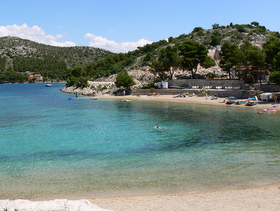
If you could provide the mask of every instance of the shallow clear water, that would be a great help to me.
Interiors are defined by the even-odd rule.
[[[280,114],[257,115],[257,109],[249,108],[227,107],[170,103],[164,102],[142,102],[136,101],[126,102],[106,99],[94,100],[88,97],[78,97],[63,93],[59,90],[64,84],[56,84],[52,87],[47,88],[42,84],[31,84],[27,85],[0,85],[0,198],[54,198],[89,197],[128,194],[166,193],[182,191],[198,191],[208,189],[216,189],[279,182],[280,168]],[[157,124],[163,129],[154,129]],[[69,96],[73,96],[73,100],[68,100]]]

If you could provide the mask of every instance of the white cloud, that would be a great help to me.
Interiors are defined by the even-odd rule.
[[[141,39],[136,42],[128,42],[118,43],[114,41],[110,40],[107,39],[100,36],[96,36],[93,34],[87,33],[84,37],[91,40],[89,44],[90,46],[105,49],[110,51],[119,53],[120,52],[126,52],[134,50],[139,46],[141,47],[147,44],[149,44],[153,42],[143,39]]]
[[[14,36],[42,43],[49,45],[58,46],[75,46],[77,45],[73,42],[69,41],[63,42],[59,42],[55,40],[62,38],[63,36],[60,34],[54,35],[56,36],[50,35],[46,35],[46,34],[43,29],[36,25],[31,27],[27,26],[28,25],[24,23],[23,25],[16,25],[18,24],[4,26],[0,26],[0,37],[5,36]]]

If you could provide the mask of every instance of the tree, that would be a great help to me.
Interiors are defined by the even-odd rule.
[[[209,56],[207,56],[202,64],[203,67],[205,68],[209,68],[216,65],[216,63],[214,59],[213,59]]]
[[[272,37],[263,44],[263,48],[265,52],[266,58],[266,63],[267,67],[273,71],[279,69],[280,71],[280,65],[279,67],[277,61],[279,60],[276,58],[278,53],[280,52],[280,39],[278,38]]]
[[[266,58],[266,65],[270,70],[272,75],[271,79],[277,84],[280,85],[280,39],[274,37],[270,39],[265,43],[263,44],[263,48],[265,52]]]
[[[118,88],[121,87],[121,86],[127,88],[125,89],[130,89],[131,86],[136,84],[132,77],[129,75],[127,71],[123,71],[123,72],[118,73],[116,77],[116,81],[115,84]]]
[[[179,54],[182,60],[181,63],[180,62],[182,68],[192,72],[192,78],[194,78],[197,71],[198,64],[201,64],[203,67],[203,62],[204,62],[207,56],[208,51],[204,44],[201,44],[198,42],[190,40],[186,40],[186,41],[178,46]]]
[[[212,33],[211,37],[212,41],[211,39],[211,45],[214,46],[220,45],[222,38],[221,33],[217,30],[216,30]]]
[[[169,75],[172,80],[175,71],[179,68],[181,61],[180,57],[179,59],[178,49],[175,45],[174,47],[169,46],[165,48],[161,48],[159,56],[158,61],[155,61],[155,59],[152,63],[152,67],[156,73],[157,73],[161,76],[159,77],[164,80],[164,79],[168,78],[168,77],[165,72],[169,72]]]
[[[0,55],[0,71],[4,71],[6,66],[6,59],[7,61],[6,57],[1,57]]]
[[[216,23],[212,25],[213,30],[214,29],[218,29],[220,27],[219,24]]]
[[[250,23],[252,24],[250,25],[257,27],[259,26],[259,23],[255,21],[254,21]]]
[[[244,79],[246,83],[248,75],[253,70],[258,70],[264,67],[265,60],[265,56],[263,51],[256,46],[253,46],[248,40],[244,40],[246,41],[240,46],[239,57],[240,64],[244,69],[245,76]]]
[[[228,72],[229,76],[229,79],[231,76],[231,70],[232,68],[237,66],[238,62],[238,57],[237,57],[239,49],[237,44],[232,43],[228,41],[226,41],[222,44],[221,49],[221,51],[220,56],[221,54],[221,59],[219,65],[223,70]]]
[[[198,36],[202,36],[204,33],[204,29],[201,27],[195,27],[192,32],[193,33],[197,33]]]
[[[90,78],[88,77],[80,77],[77,81],[76,87],[79,87],[84,88],[89,86],[88,82]]]
[[[76,66],[71,69],[71,74],[75,77],[79,77],[83,76],[85,72],[83,68],[81,67]]]

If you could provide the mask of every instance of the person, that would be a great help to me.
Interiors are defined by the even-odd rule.
[[[157,129],[162,129],[158,126],[156,126]]]

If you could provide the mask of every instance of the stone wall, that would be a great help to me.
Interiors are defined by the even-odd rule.
[[[258,86],[258,88],[256,87],[257,89],[261,90],[265,92],[280,92],[280,86],[273,84],[262,84],[260,89],[259,87],[261,86]]]
[[[189,86],[199,86],[199,88],[201,88],[205,86],[212,86],[214,89],[216,86],[229,87],[227,86],[236,87],[240,87],[240,89],[245,89],[243,90],[249,89],[249,86],[244,83],[243,81],[237,80],[222,80],[206,79],[208,80],[202,79],[179,79],[177,80],[169,80],[168,82],[168,86],[170,87],[174,87],[178,86],[179,87],[185,84],[185,85],[187,84]]]
[[[219,90],[213,89],[209,89],[208,92],[208,96],[213,96],[215,95],[219,97],[225,97],[234,96],[239,99],[246,99],[250,97],[254,97],[255,95],[255,91],[253,90],[233,90],[217,89]],[[149,90],[151,89],[136,89],[138,90],[134,90],[132,94],[135,95],[152,95],[156,93],[156,94],[165,95],[176,95],[188,92],[190,94],[200,95],[199,89],[155,89],[155,92],[153,93]]]

